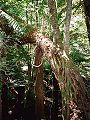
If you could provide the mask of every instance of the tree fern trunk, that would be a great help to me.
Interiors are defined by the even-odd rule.
[[[83,113],[86,117],[86,120],[89,120],[90,118],[90,105],[89,107],[90,101],[90,97],[83,81],[79,71],[75,66],[71,60],[69,59],[64,50],[58,47],[55,47],[55,46],[52,41],[48,38],[39,33],[35,33],[37,32],[33,33],[33,41],[36,41],[37,46],[41,47],[40,48],[38,53],[41,51],[50,63],[56,79],[58,80],[62,94],[62,100],[64,101],[63,103],[67,105],[68,104],[70,104],[70,101],[74,100],[76,103],[79,110],[83,112]],[[32,38],[30,39],[31,38],[27,39],[26,43],[31,41],[32,43]],[[39,76],[38,80],[40,78]],[[37,87],[39,88],[41,86]],[[39,58],[41,57],[36,57]],[[37,95],[38,97],[38,92]],[[41,63],[40,61],[39,63]],[[38,63],[37,65],[39,65]],[[37,84],[39,85],[41,84]],[[42,94],[41,92],[40,94]],[[37,60],[38,62],[38,59]]]
[[[37,120],[41,120],[42,116],[43,118],[44,108],[44,98],[43,83],[44,76],[43,71],[43,64],[41,64],[42,62],[43,53],[41,48],[39,47],[41,46],[37,46],[36,51],[35,61],[36,69],[36,84],[35,88],[36,100],[36,116]]]

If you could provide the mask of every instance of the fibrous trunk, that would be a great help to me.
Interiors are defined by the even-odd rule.
[[[43,71],[43,67],[42,60],[43,54],[42,50],[40,46],[37,46],[36,49],[35,63],[36,71],[36,84],[35,88],[36,100],[36,116],[37,120],[41,120],[42,116],[43,118],[44,108],[44,98],[43,83],[44,78]]]
[[[78,70],[70,59],[69,59],[64,50],[59,47],[56,48],[52,41],[48,38],[39,33],[34,32],[33,35],[33,41],[36,41],[36,45],[40,48],[36,53],[38,54],[36,58],[37,59],[36,61],[38,61],[38,60],[37,58],[40,58],[38,53],[42,52],[42,53],[47,59],[51,65],[53,71],[56,79],[58,80],[60,89],[61,89],[63,102],[63,105],[67,104],[70,108],[70,106],[71,101],[74,101],[80,111],[83,112],[83,113],[86,118],[84,119],[89,120],[90,118],[90,114],[89,116],[90,110],[90,106],[89,108],[90,100],[89,95],[81,76]],[[38,73],[40,72],[39,68],[37,68],[37,74],[36,76],[40,77],[37,80],[38,87],[37,88],[42,90],[42,88],[40,82],[41,82],[42,84],[42,80],[40,81],[41,77],[37,76],[39,75],[42,76]],[[66,118],[70,118],[70,113],[67,106],[68,115],[69,117]],[[39,93],[37,91],[37,96],[40,94],[41,95],[43,96],[43,93]],[[37,65],[39,65],[41,64],[41,60],[39,60],[39,63],[35,64]],[[27,42],[25,43],[29,42],[29,44],[32,39],[28,39],[29,41],[25,41]]]
[[[44,56],[46,56],[51,65],[51,66],[56,78],[58,81],[60,85],[60,89],[62,90],[62,96],[64,92],[64,94],[67,94],[63,96],[64,101],[66,104],[70,102],[71,100],[75,100],[76,103],[79,109],[83,112],[84,112],[85,115],[87,120],[90,119],[90,114],[89,116],[90,110],[89,106],[90,102],[89,95],[87,91],[84,83],[81,76],[80,76],[79,72],[73,63],[67,56],[65,53],[64,49],[63,52],[58,48],[55,48],[53,44],[49,39],[50,38],[47,38],[41,35],[42,34],[37,34],[35,38],[36,38],[36,42],[38,46],[39,45],[41,49],[41,51],[43,51]]]

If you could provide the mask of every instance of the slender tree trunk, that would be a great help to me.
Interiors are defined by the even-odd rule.
[[[88,0],[83,0],[84,2],[84,7],[85,13],[85,17],[87,29],[88,34],[89,44],[90,46],[90,1]]]
[[[43,118],[44,108],[44,98],[43,83],[44,76],[43,69],[43,64],[41,64],[42,62],[43,53],[41,47],[39,46],[37,46],[36,50],[35,63],[36,67],[35,65],[36,69],[36,84],[35,88],[36,100],[36,118],[37,120],[41,120],[42,116]]]
[[[59,27],[57,19],[57,12],[55,0],[48,0],[48,4],[50,16],[50,19],[53,30],[54,38],[54,42],[55,46],[60,47],[62,49],[63,48],[62,44],[62,40],[61,39]]]
[[[45,25],[44,20],[44,16],[42,16],[42,25],[41,29],[42,31],[40,32],[44,33]]]
[[[36,8],[36,29],[38,32],[38,8]],[[38,7],[38,1],[39,0],[35,1],[35,6]]]
[[[53,81],[54,91],[53,92],[54,102],[53,100],[54,106],[54,110],[53,113],[54,111],[53,115],[54,113],[53,120],[63,120],[62,115],[62,97],[60,88],[58,82],[54,76]]]
[[[64,49],[67,55],[69,55],[69,43],[70,37],[69,33],[70,27],[70,23],[72,10],[72,0],[66,0],[66,5],[67,3],[66,8],[66,15],[64,29]],[[67,113],[66,118],[67,120],[70,119],[69,116],[70,112],[69,105],[68,103],[66,108],[67,110],[66,109]],[[69,102],[69,100],[66,101]],[[68,87],[68,86],[67,85],[67,87]]]
[[[67,5],[66,8],[66,16],[65,20],[64,33],[64,48],[66,53],[69,54],[69,38],[70,40],[69,36],[70,22],[71,18],[72,6],[72,0],[66,0]]]

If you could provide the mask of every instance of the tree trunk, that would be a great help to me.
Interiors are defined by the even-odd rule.
[[[39,0],[35,1],[36,11],[36,29],[38,32],[38,7],[37,9],[38,5],[38,1]]]
[[[60,32],[57,20],[57,11],[56,7],[55,3],[56,4],[55,0],[48,0],[48,4],[49,10],[51,17],[50,16],[51,20],[51,24],[54,32],[54,37],[56,42],[55,47],[53,50],[52,47],[53,49],[52,45],[50,46],[50,42],[46,42],[48,43],[50,47],[48,49],[49,50],[48,54],[45,55],[47,56],[49,61],[50,61],[52,68],[55,74],[56,78],[60,83],[60,87],[62,91],[62,95],[64,102],[67,106],[67,112],[66,119],[69,119],[70,112],[69,111],[69,104],[72,99],[74,99],[73,96],[73,92],[71,91],[74,91],[74,96],[76,100],[77,106],[78,106],[80,110],[84,112],[84,116],[85,115],[87,120],[90,119],[90,114],[89,116],[90,108],[88,110],[86,107],[87,105],[87,108],[90,102],[90,98],[87,98],[89,94],[88,94],[83,81],[81,78],[80,74],[78,74],[79,72],[74,66],[72,62],[69,59],[66,54],[65,49],[63,51],[63,47],[60,46],[62,46],[62,42],[58,42],[60,41],[59,40],[61,41],[60,36],[59,38]],[[66,13],[70,14],[67,19],[66,27],[68,28],[67,30],[69,30],[70,19],[71,17],[71,11],[72,1],[68,1],[68,3],[67,8],[71,10]],[[65,37],[69,37],[69,32],[67,35],[67,31],[66,30],[66,35],[68,36]],[[84,102],[86,98],[87,101],[85,102],[83,104],[83,100]],[[66,94],[65,96],[64,94],[65,92]],[[88,113],[85,111],[89,111]],[[70,4],[70,9],[69,7]],[[50,48],[51,46],[51,50]]]
[[[48,60],[50,63],[56,79],[57,79],[60,85],[60,88],[62,92],[62,99],[64,100],[63,104],[64,102],[67,106],[67,103],[69,106],[70,102],[70,101],[74,100],[75,101],[77,105],[79,110],[81,110],[86,117],[86,120],[89,120],[90,118],[90,108],[89,103],[90,105],[90,100],[88,92],[83,81],[81,75],[80,77],[80,73],[73,63],[68,57],[65,52],[65,51],[58,47],[55,47],[55,46],[52,41],[48,38],[39,33],[33,32],[33,42],[36,41],[36,45],[40,47],[40,48],[39,52],[36,53],[39,53],[41,51]],[[27,44],[27,42],[32,43],[32,38],[30,37],[29,36],[26,42]],[[25,43],[24,38],[22,40],[22,44],[24,40],[24,44]],[[38,57],[35,59],[38,61]],[[70,114],[71,113],[68,113],[68,117]],[[42,62],[39,62],[40,63],[36,65],[38,65]],[[37,95],[38,97],[38,92]],[[40,85],[39,83],[38,85]]]
[[[64,48],[66,53],[69,54],[69,35],[70,23],[72,10],[72,0],[66,0],[67,3],[66,12],[65,24],[64,28],[65,26],[64,31],[65,34],[64,35]]]
[[[62,44],[62,40],[61,39],[59,27],[57,19],[57,12],[55,0],[48,0],[48,4],[50,16],[51,25],[52,25],[54,37],[54,43],[56,47],[60,47],[62,49],[63,48]]]
[[[35,88],[36,100],[36,118],[37,120],[41,120],[42,116],[43,118],[44,108],[44,97],[43,84],[44,76],[43,71],[43,67],[42,60],[43,54],[42,50],[40,46],[37,46],[36,51],[35,61],[36,73],[36,84]]]
[[[83,0],[84,2],[84,7],[85,13],[85,17],[87,29],[88,34],[89,44],[90,46],[90,1],[88,0]]]
[[[89,95],[85,87],[85,85],[83,81],[81,76],[80,76],[79,72],[75,67],[71,60],[69,60],[69,59],[66,55],[64,51],[62,52],[61,50],[54,47],[52,42],[47,38],[42,37],[41,42],[40,40],[40,45],[43,52],[47,58],[51,65],[51,66],[56,78],[60,84],[60,88],[62,91],[62,93],[65,93],[66,91],[66,95],[65,96],[62,94],[63,99],[65,100],[66,104],[69,104],[69,101],[74,100],[76,101],[74,102],[76,102],[79,109],[84,112],[85,116],[86,116],[86,120],[89,120],[90,118],[90,114],[89,116],[90,110],[90,106],[89,108],[90,100]],[[41,37],[37,38],[38,41],[39,43],[39,41]]]
[[[53,93],[54,101],[53,99],[54,106],[53,115],[54,113],[53,117],[53,120],[63,120],[62,115],[62,97],[60,88],[58,82],[55,77],[54,75],[53,80],[53,85],[54,89]]]

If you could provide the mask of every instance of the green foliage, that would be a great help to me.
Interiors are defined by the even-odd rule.
[[[22,67],[25,66],[23,65],[28,63],[26,62],[30,59],[30,55],[29,57],[28,53],[23,46],[21,46],[18,48],[15,47],[17,46],[13,46],[5,48],[7,50],[6,54],[6,58],[5,56],[4,61],[0,62],[2,63],[1,69],[5,71],[8,76],[9,77],[13,80],[20,81],[25,80],[25,74],[23,72]]]
[[[51,67],[48,61],[46,60],[45,59],[44,65],[44,69],[50,71]]]
[[[85,61],[85,57],[84,59],[85,55],[84,54],[75,48],[74,47],[70,54],[71,57],[76,64],[80,64],[81,62]]]

